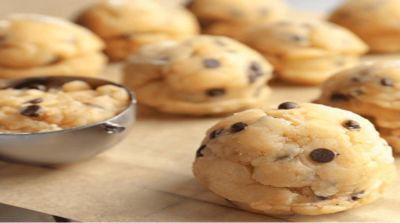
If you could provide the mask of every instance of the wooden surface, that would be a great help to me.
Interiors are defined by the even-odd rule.
[[[343,213],[313,217],[297,216],[288,216],[272,217],[244,212],[233,207],[228,203],[204,189],[194,179],[191,172],[191,166],[195,152],[205,132],[219,118],[192,118],[158,114],[145,108],[139,107],[139,118],[128,138],[116,147],[97,157],[88,161],[61,167],[37,167],[8,163],[0,161],[0,203],[6,204],[81,221],[283,221],[396,221],[400,221],[400,197],[397,192],[400,184],[399,180],[384,196],[375,203]],[[19,11],[44,13],[69,17],[83,6],[94,0],[65,0],[61,1],[43,0],[28,1],[24,0],[1,0],[0,14]],[[296,87],[274,83],[270,104],[275,105],[283,101],[310,101],[318,95],[318,89],[310,87]],[[118,65],[110,66],[102,76],[109,79],[117,80],[119,75]],[[400,160],[396,165],[400,170]]]

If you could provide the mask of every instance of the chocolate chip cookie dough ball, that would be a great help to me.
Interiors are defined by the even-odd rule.
[[[364,40],[370,47],[371,51],[380,52],[400,52],[400,26],[398,22],[400,19],[400,1],[396,0],[347,0],[331,14],[329,20],[340,25],[348,28]]]
[[[113,61],[125,59],[130,53],[134,52],[143,45],[168,39],[181,40],[192,36],[198,33],[198,25],[194,16],[184,8],[176,4],[163,4],[162,1],[148,0],[108,0],[94,5],[83,12],[77,20],[78,23],[89,28],[101,37],[106,43],[106,53]]]
[[[193,168],[194,175],[200,183],[215,193],[229,200],[238,207],[251,211],[268,214],[291,214],[318,215],[339,212],[360,206],[376,200],[393,180],[395,176],[395,167],[391,149],[379,135],[369,121],[351,112],[321,105],[307,103],[299,104],[288,102],[280,105],[278,109],[270,109],[266,111],[254,109],[241,112],[222,120],[207,131],[207,135],[197,153]]]
[[[266,103],[270,88],[265,83],[270,79],[272,70],[271,66],[261,55],[237,41],[224,37],[203,35],[180,42],[167,41],[145,46],[129,59],[125,71],[125,84],[135,90],[139,102],[164,112],[194,115],[208,115],[229,113],[246,108],[260,106]]]
[[[322,87],[322,93],[317,102],[349,110],[364,116],[374,123],[381,134],[391,145],[396,153],[400,153],[400,122],[399,118],[400,114],[400,62],[379,62],[377,63],[361,65],[352,69],[341,72],[326,81]]]
[[[93,76],[100,72],[105,65],[106,59],[102,52],[104,45],[100,39],[89,31],[67,21],[56,18],[39,15],[27,14],[13,14],[0,21],[0,78],[19,78],[31,76],[56,75],[74,75]]]
[[[322,21],[281,21],[270,24],[261,25],[250,29],[245,33],[244,42],[260,52],[271,62],[277,71],[279,77],[284,80],[299,84],[317,85],[339,70],[355,65],[358,61],[358,57],[367,51],[367,46],[357,37],[347,30],[334,24]]]
[[[276,21],[285,17],[287,12],[287,6],[284,0],[192,0],[189,7],[198,18],[201,24],[204,33],[216,35],[224,35],[235,38],[240,39],[242,32],[250,26],[261,23]]]

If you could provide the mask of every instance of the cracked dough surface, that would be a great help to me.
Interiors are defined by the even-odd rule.
[[[273,65],[281,79],[298,84],[307,84],[314,85],[319,84],[325,80],[334,73],[345,68],[351,67],[358,63],[358,58],[367,51],[367,46],[356,36],[346,29],[329,22],[313,20],[284,20],[268,24],[264,24],[253,27],[246,31],[243,38],[244,42],[264,55]]]
[[[72,75],[93,76],[100,72],[105,64],[106,60],[105,56],[101,52],[104,46],[103,42],[96,36],[88,30],[65,20],[41,15],[29,14],[12,14],[0,21],[0,78],[17,78],[35,76],[58,75]]]
[[[125,89],[114,85],[105,85],[92,89],[85,81],[72,81],[64,84],[61,88],[54,88],[46,89],[45,85],[26,86],[26,88],[17,89],[9,88],[0,90],[0,133],[42,132],[59,130],[67,128],[72,128],[86,125],[105,120],[116,115],[125,109],[129,103],[129,96]]]
[[[342,26],[347,28],[356,34],[366,42],[372,51],[377,52],[396,52],[400,51],[400,45],[399,41],[400,35],[400,27],[398,23],[400,19],[400,2],[397,0],[350,0],[346,1],[331,13],[329,20]]]
[[[400,62],[381,62],[365,64],[359,66],[339,73],[326,81],[322,87],[322,93],[317,101],[320,103],[349,110],[364,116],[369,119],[374,123],[381,134],[392,146],[396,153],[400,153],[400,122],[398,118],[400,114]]]
[[[196,18],[189,11],[177,4],[163,4],[162,1],[148,0],[107,0],[94,5],[83,11],[77,20],[81,24],[94,32],[102,38],[106,43],[106,54],[113,60],[123,60],[143,45],[152,43],[168,39],[174,39],[179,40],[187,38],[197,34],[199,29]]]
[[[316,104],[304,103],[293,109],[270,109],[266,111],[255,109],[244,111],[224,119],[207,131],[207,135],[197,153],[197,157],[193,165],[193,171],[195,176],[200,183],[215,193],[229,200],[241,208],[256,212],[270,214],[294,214],[315,215],[339,212],[372,202],[378,198],[384,190],[393,180],[395,176],[395,168],[391,148],[379,135],[369,121],[351,112]],[[353,128],[343,125],[351,119]]]
[[[201,35],[180,42],[172,41],[165,41],[145,46],[130,58],[125,69],[125,84],[134,90],[140,103],[150,106],[164,112],[194,115],[208,115],[229,113],[251,107],[259,107],[266,103],[270,91],[266,83],[271,78],[272,67],[263,57],[253,50],[235,40],[226,37]]]

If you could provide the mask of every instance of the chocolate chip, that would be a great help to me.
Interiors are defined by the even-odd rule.
[[[342,93],[333,93],[330,98],[331,101],[338,102],[345,102],[350,100],[350,96],[348,95],[346,95]]]
[[[324,148],[317,148],[319,149],[314,149],[309,155],[310,158],[314,161],[320,163],[326,163],[332,161],[335,157],[335,153],[332,151],[328,149]]]
[[[203,156],[202,152],[206,147],[206,145],[201,145],[196,152],[196,158],[203,157],[204,155]]]
[[[208,59],[204,59],[203,62],[203,66],[206,68],[212,69],[220,67],[221,65],[220,61],[216,59],[210,58],[206,58]]]
[[[214,89],[210,89],[206,91],[206,95],[212,97],[217,97],[225,95],[226,92],[225,89],[221,88],[212,88]]]
[[[30,105],[22,109],[20,113],[25,116],[32,117],[39,117],[40,115],[40,111],[41,107],[37,105]]]
[[[214,139],[218,137],[220,135],[221,135],[224,130],[223,128],[221,129],[217,129],[211,132],[209,137],[211,138],[209,139]]]
[[[285,103],[281,103],[278,107],[278,109],[287,110],[292,109],[299,108],[299,105],[297,103],[291,102],[283,102]]]
[[[208,28],[217,22],[218,21],[210,20],[201,20],[199,21],[200,25],[201,30],[202,29],[206,29]]]
[[[394,85],[393,81],[391,79],[387,78],[382,78],[380,82],[381,85],[387,87],[393,87]]]
[[[35,104],[39,104],[43,102],[43,99],[41,98],[35,98],[37,99],[33,99],[26,102],[25,103]]]
[[[131,33],[122,33],[124,34],[120,34],[118,37],[118,38],[126,40],[131,40],[133,36],[133,34]]]
[[[25,81],[19,83],[12,87],[15,89],[34,89],[42,91],[46,91],[47,89],[46,85],[48,84],[48,80],[43,78],[44,79],[39,78],[37,79],[33,79]]]
[[[362,80],[358,77],[352,77],[351,80],[353,82],[359,82]]]
[[[241,131],[245,129],[248,125],[246,123],[240,122],[236,122],[238,123],[233,124],[230,129],[231,134],[232,133],[236,133]]]
[[[315,196],[320,200],[326,200],[330,197],[323,196]]]
[[[346,120],[348,121],[344,121],[342,125],[346,128],[350,130],[357,130],[361,129],[361,127],[358,122],[357,122],[353,120]]]
[[[307,38],[303,36],[297,35],[291,35],[290,37],[290,41],[291,40],[295,42],[303,42],[307,40]]]
[[[358,191],[360,192],[356,192],[354,193],[350,196],[351,200],[356,201],[362,198],[359,196],[361,195],[366,191]]]
[[[251,84],[255,82],[257,79],[263,75],[263,71],[262,68],[259,63],[255,62],[251,62],[249,67],[248,74],[249,83]]]
[[[0,35],[0,43],[5,41],[7,38],[6,36],[2,35]]]

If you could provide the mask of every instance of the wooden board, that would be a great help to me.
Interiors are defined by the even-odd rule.
[[[201,187],[194,179],[191,172],[191,166],[195,152],[205,132],[219,118],[193,118],[159,114],[146,108],[139,107],[139,118],[128,138],[114,148],[89,161],[60,167],[37,167],[8,163],[0,161],[0,203],[6,204],[81,221],[285,221],[400,221],[400,197],[397,192],[400,184],[400,179],[378,202],[353,210],[336,214],[312,217],[298,216],[278,216],[272,217],[244,212],[233,207],[228,203]],[[74,0],[62,1],[40,0],[31,1],[21,0],[4,0],[0,3],[9,7],[0,7],[0,14],[12,11],[32,11],[63,16],[68,16],[84,5],[94,0]],[[297,87],[274,82],[270,104],[275,105],[283,101],[310,101],[318,95],[319,89],[311,87]],[[108,68],[102,76],[108,79],[119,80],[118,64]],[[368,60],[382,59],[382,57],[368,57]],[[396,56],[386,56],[392,60]],[[396,165],[400,170],[400,160]]]

